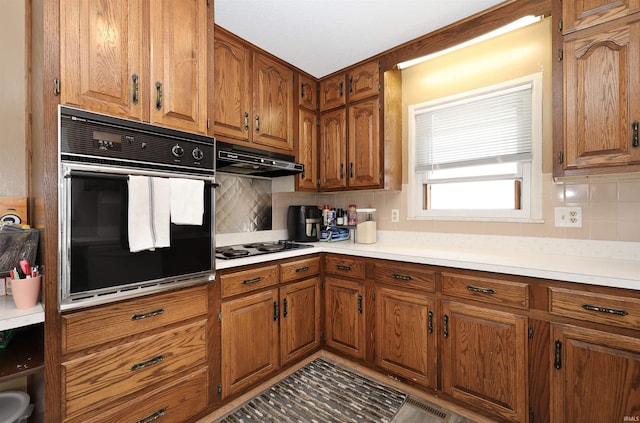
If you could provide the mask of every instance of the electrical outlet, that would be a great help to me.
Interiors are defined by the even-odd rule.
[[[399,209],[392,209],[391,212],[391,222],[395,222],[393,223],[399,222]]]
[[[582,207],[557,207],[554,209],[555,213],[555,227],[582,227]]]

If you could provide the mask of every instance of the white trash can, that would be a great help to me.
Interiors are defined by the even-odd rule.
[[[25,423],[30,416],[34,407],[30,403],[30,398],[27,393],[20,391],[8,391],[4,392],[0,392],[0,423]]]

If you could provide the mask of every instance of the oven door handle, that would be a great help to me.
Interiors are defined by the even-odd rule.
[[[86,177],[102,179],[115,179],[126,180],[129,178],[129,174],[123,173],[111,173],[97,172],[78,170],[70,170],[64,174],[64,178],[79,177]],[[211,178],[193,178],[185,177],[188,179],[193,179],[204,180],[205,184],[211,184],[215,189],[220,185],[211,180]],[[157,176],[160,177],[184,177],[186,176],[179,175],[163,174],[163,176]],[[156,176],[155,174],[151,176]]]

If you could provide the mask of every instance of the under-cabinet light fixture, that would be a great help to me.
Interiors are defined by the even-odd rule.
[[[475,38],[451,47],[425,56],[400,63],[397,66],[398,69],[405,69],[409,67],[455,51],[504,34],[540,21],[544,17],[528,15],[502,27]]]

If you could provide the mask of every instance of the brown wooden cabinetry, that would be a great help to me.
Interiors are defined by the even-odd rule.
[[[319,97],[319,107],[320,111],[324,111],[346,105],[345,76],[344,72],[340,74],[324,79],[320,82]]]
[[[602,23],[608,22],[635,12],[640,11],[640,1],[636,0],[627,0],[623,1],[615,0],[595,0],[591,1],[562,1],[563,24],[562,29],[565,34],[576,30],[583,29]]]
[[[60,406],[64,422],[142,420],[151,416],[165,416],[168,421],[183,421],[204,410],[208,404],[208,376],[207,343],[207,287],[203,285],[175,292],[161,294],[71,313],[63,316],[63,357],[61,367],[63,400]]]
[[[280,303],[282,308],[280,333],[281,353],[281,364],[285,365],[295,361],[310,352],[318,348],[320,343],[320,282],[318,276],[283,286],[280,290]]]
[[[300,73],[299,76],[299,85],[298,106],[313,111],[317,111],[319,106],[318,101],[318,83],[314,79],[310,77]]]
[[[347,157],[347,149],[345,141],[347,132],[346,124],[346,111],[343,107],[326,113],[322,113],[320,120],[319,161],[319,184],[321,190],[338,189],[342,189],[346,188],[346,179],[345,168]]]
[[[357,103],[349,107],[348,140],[348,186],[352,188],[379,186],[381,181],[382,173],[381,174],[382,152],[380,141],[380,123],[379,102],[378,97]]]
[[[239,144],[247,143],[262,148],[293,152],[294,105],[293,78],[293,71],[268,55],[253,48],[238,38],[221,30],[216,29],[216,38],[214,44],[214,57],[215,89],[214,134],[226,141]]]
[[[296,179],[297,184],[296,189],[300,191],[317,191],[319,179],[318,170],[319,159],[318,152],[318,120],[316,112],[300,107],[298,111],[298,130],[299,134],[297,148],[297,162],[304,164],[304,170]]]
[[[187,131],[207,133],[207,59],[208,21],[213,12],[204,0],[179,2],[139,0],[121,0],[109,2],[90,2],[75,0],[60,0],[60,93],[61,103],[115,116],[144,121]]]

